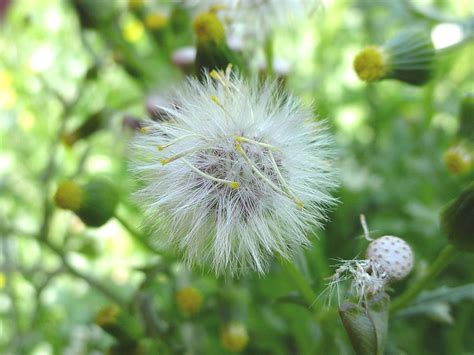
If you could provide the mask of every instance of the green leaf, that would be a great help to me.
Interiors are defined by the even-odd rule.
[[[450,312],[450,305],[458,303],[467,300],[474,300],[474,283],[454,288],[443,287],[430,291],[421,293],[412,303],[410,306],[396,313],[396,317],[408,317],[421,314],[426,315],[434,319],[447,323],[452,323],[452,318]]]
[[[345,303],[340,306],[339,313],[354,350],[357,354],[364,355],[374,355],[383,354],[383,352],[388,326],[388,312],[389,296],[384,293],[372,300],[367,304],[359,305],[351,303]]]

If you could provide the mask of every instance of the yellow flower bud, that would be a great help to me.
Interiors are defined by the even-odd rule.
[[[201,292],[197,289],[193,287],[184,287],[178,291],[176,295],[176,299],[178,307],[183,314],[188,315],[192,315],[198,313],[202,307],[203,299]]]
[[[401,32],[389,41],[380,46],[370,46],[361,51],[356,57],[354,61],[354,68],[360,79],[367,82],[371,82],[386,79],[395,79],[413,85],[422,85],[429,81],[433,72],[433,66],[436,54],[432,43],[429,34],[425,31],[417,29],[411,29]]]
[[[450,172],[454,175],[459,175],[463,174],[467,172],[471,169],[472,165],[472,160],[473,160],[472,156],[467,149],[460,145],[458,145],[450,148],[446,151],[443,158],[446,166]]]
[[[211,12],[202,13],[196,17],[193,23],[193,28],[199,42],[208,43],[212,42],[216,43],[220,43],[224,41],[225,37],[225,31],[223,26],[221,22],[218,18],[216,14]]]
[[[82,199],[82,188],[76,183],[72,181],[63,181],[58,187],[56,192],[54,196],[54,200],[56,205],[61,208],[75,211],[79,209],[81,205]]]
[[[96,324],[102,327],[110,325],[117,323],[118,317],[120,313],[120,309],[117,305],[113,304],[114,305],[109,305],[103,308],[97,313],[96,318]]]
[[[388,70],[387,63],[384,52],[381,48],[374,46],[370,46],[361,51],[356,57],[354,61],[354,68],[357,74],[362,81],[371,82],[379,80],[384,77]]]
[[[144,1],[142,0],[128,0],[128,8],[131,9],[138,9],[144,6]]]
[[[72,181],[65,181],[59,185],[55,194],[54,199],[56,206],[64,209],[71,210],[88,226],[97,227],[101,226],[106,223],[109,219],[113,217],[118,201],[118,196],[115,187],[108,180],[96,177],[91,179],[84,184],[78,184]]]
[[[146,27],[152,30],[159,30],[163,28],[167,25],[168,20],[166,16],[163,14],[159,12],[152,12],[154,13],[150,13],[145,16],[144,21]]]
[[[228,350],[234,352],[238,352],[244,349],[248,343],[249,339],[248,335],[247,330],[244,324],[236,322],[233,322],[226,325],[223,329],[221,333],[221,341],[224,347]]]

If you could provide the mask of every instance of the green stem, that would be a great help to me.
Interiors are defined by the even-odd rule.
[[[401,295],[392,302],[389,310],[393,313],[403,308],[413,300],[447,265],[453,260],[458,253],[458,251],[455,247],[451,245],[447,245],[441,251],[436,259],[431,265],[424,276],[416,283],[409,288]]]
[[[114,216],[117,221],[118,221],[134,240],[138,243],[145,249],[154,253],[154,254],[158,254],[166,258],[167,258],[171,257],[164,252],[156,249],[151,245],[149,244],[142,233],[141,233],[128,222],[125,218],[121,216],[116,212]]]
[[[311,287],[299,269],[292,263],[282,259],[280,259],[280,264],[282,268],[285,273],[295,284],[295,285],[300,292],[309,307],[312,305],[317,298],[316,294]]]

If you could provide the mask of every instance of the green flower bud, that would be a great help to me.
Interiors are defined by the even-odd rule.
[[[414,85],[424,85],[431,77],[433,71],[435,56],[435,50],[428,33],[423,31],[416,30],[404,31],[388,42],[381,46],[370,46],[361,51],[356,57],[354,61],[354,68],[357,74],[362,81],[371,82],[379,81],[385,79],[396,79]]]
[[[458,248],[467,251],[474,252],[474,180],[462,192],[460,196],[450,203],[443,211],[441,215],[441,221],[443,229],[447,234],[450,242]]]
[[[98,178],[93,178],[85,184],[80,185],[72,181],[66,181],[61,183],[58,187],[54,197],[55,204],[61,208],[74,211],[79,218],[88,226],[98,227],[106,223],[114,215],[118,200],[117,192],[110,182],[104,179]]]

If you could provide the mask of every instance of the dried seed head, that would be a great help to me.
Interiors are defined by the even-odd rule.
[[[367,258],[379,265],[391,280],[400,280],[406,277],[412,269],[413,265],[413,253],[411,248],[403,239],[393,236],[383,236],[371,242],[367,249]]]
[[[205,80],[189,79],[187,83],[177,94],[178,107],[170,103],[159,108],[168,114],[169,119],[165,121],[149,121],[143,134],[137,135],[134,144],[134,170],[145,184],[137,196],[145,207],[150,221],[165,244],[178,250],[189,264],[211,267],[218,274],[224,273],[237,274],[248,269],[265,272],[273,255],[290,258],[298,248],[309,244],[308,233],[314,225],[321,225],[325,218],[327,208],[335,202],[329,193],[337,184],[333,162],[332,141],[322,123],[314,121],[312,111],[305,108],[294,98],[278,89],[276,84],[248,82],[228,69],[225,73],[214,71],[204,74]]]

